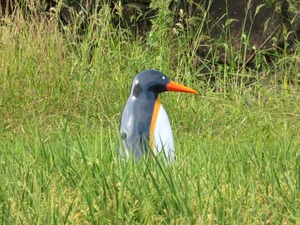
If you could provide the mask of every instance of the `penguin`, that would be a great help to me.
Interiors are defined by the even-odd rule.
[[[156,155],[162,152],[164,156],[165,161],[175,161],[175,157],[174,140],[171,127],[168,116],[163,106],[158,99],[158,94],[168,91],[183,92],[197,94],[198,92],[193,89],[171,81],[164,73],[154,69],[150,69],[141,72],[135,76],[132,85],[131,91],[122,113],[119,127],[120,137],[119,157],[128,159],[132,155],[138,158],[141,158],[151,150]]]

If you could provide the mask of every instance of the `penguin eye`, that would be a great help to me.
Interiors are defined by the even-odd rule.
[[[164,76],[160,77],[164,80],[167,78]]]

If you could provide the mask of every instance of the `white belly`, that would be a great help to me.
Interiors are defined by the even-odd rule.
[[[169,161],[175,161],[174,145],[174,141],[172,131],[167,113],[166,112],[162,105],[158,102],[157,103],[157,112],[153,112],[158,114],[156,116],[156,121],[151,121],[153,122],[154,130],[151,132],[153,136],[152,145],[153,150],[155,155],[158,155],[161,151],[164,155],[166,160]]]

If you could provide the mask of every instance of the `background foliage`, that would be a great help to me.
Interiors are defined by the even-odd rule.
[[[216,39],[207,46],[213,58],[203,58],[197,54],[196,44],[208,39],[200,28],[195,30],[183,29],[186,24],[178,22],[172,27],[173,13],[159,1],[150,6],[158,12],[157,17],[151,19],[152,27],[147,36],[135,38],[130,29],[115,23],[110,5],[104,4],[102,8],[88,17],[83,33],[80,24],[64,25],[56,11],[47,15],[25,14],[17,10],[13,15],[1,17],[0,46],[0,174],[2,179],[0,189],[0,219],[2,224],[110,224],[114,223],[173,224],[269,224],[273,223],[300,224],[300,209],[299,106],[299,88],[297,79],[299,75],[299,49],[297,44],[293,51],[272,51],[272,61],[267,61],[263,50],[258,49],[254,67],[245,66],[245,59],[238,63],[235,57],[243,58],[244,51],[234,52],[229,39]],[[116,153],[119,118],[129,92],[132,80],[136,73],[147,68],[157,68],[176,81],[192,87],[201,92],[198,96],[170,93],[161,94],[161,99],[169,114],[174,133],[178,163],[166,167],[160,157],[138,161],[118,162]],[[218,46],[223,46],[231,57],[227,63],[218,63],[219,50]],[[204,67],[208,69],[210,77],[201,72]]]

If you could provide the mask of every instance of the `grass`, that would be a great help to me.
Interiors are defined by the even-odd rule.
[[[80,35],[80,41],[76,40],[76,29],[60,30],[58,19],[23,20],[21,15],[16,15],[13,19],[5,18],[0,33],[0,133],[0,178],[0,220],[2,224],[205,224],[300,224],[300,158],[299,154],[300,104],[298,85],[289,81],[300,71],[294,62],[299,58],[299,49],[270,66],[259,57],[260,68],[242,72],[232,65],[218,67],[216,73],[219,77],[213,86],[196,79],[198,72],[194,62],[198,60],[194,54],[188,55],[190,33],[181,32],[174,41],[170,37],[173,33],[169,26],[168,14],[162,13],[154,22],[153,32],[143,40],[127,41],[128,31],[111,25],[109,9],[104,7],[100,14],[93,15],[86,34]],[[169,114],[174,132],[178,164],[166,167],[160,158],[122,163],[117,161],[116,144],[120,112],[125,103],[133,76],[141,70],[154,67],[161,70],[177,81],[199,90],[200,94],[196,96],[174,93],[166,93],[160,96]],[[238,76],[255,78],[255,82],[249,85],[237,82]],[[283,82],[278,83],[278,75]],[[261,67],[264,73],[261,78]]]

